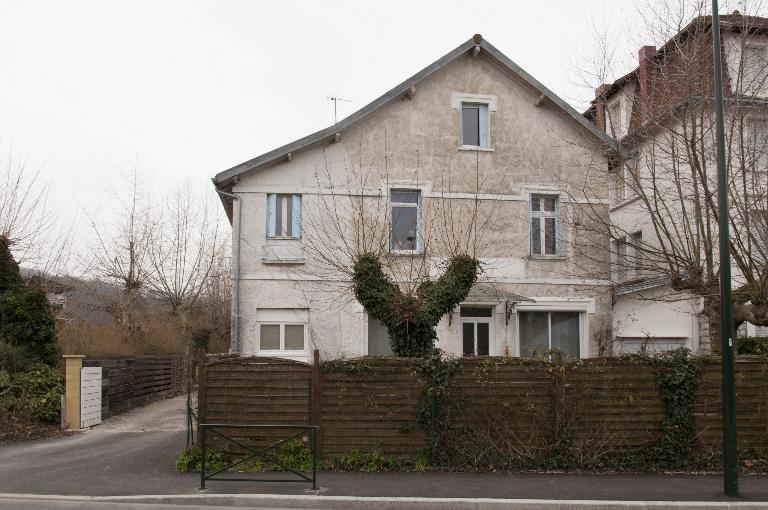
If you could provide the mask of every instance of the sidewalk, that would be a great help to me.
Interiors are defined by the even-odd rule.
[[[102,428],[72,436],[0,446],[0,493],[9,494],[103,497],[142,495],[205,495],[218,494],[307,495],[310,485],[305,483],[270,483],[207,481],[207,492],[199,493],[199,474],[176,474],[174,461],[184,445],[185,433],[177,424],[184,422],[176,416],[183,411],[183,401],[173,399],[155,404],[133,414],[129,413],[105,423]],[[429,498],[475,498],[547,500],[660,501],[728,501],[722,494],[722,477],[718,475],[639,475],[452,473],[436,472],[414,473],[369,473],[318,472],[318,483],[321,488],[315,501],[330,497]],[[740,477],[741,498],[737,501],[768,502],[768,475]],[[276,473],[252,474],[247,475],[263,478],[285,475]],[[152,415],[152,420],[140,419],[145,415]]]

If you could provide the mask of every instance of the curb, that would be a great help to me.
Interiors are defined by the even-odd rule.
[[[546,500],[524,499],[453,498],[375,497],[259,495],[224,494],[178,495],[100,496],[52,496],[20,494],[0,494],[0,499],[16,499],[50,501],[68,501],[179,505],[200,505],[232,507],[254,507],[282,509],[343,510],[423,510],[583,510],[591,509],[610,510],[768,510],[768,502],[723,501],[719,502],[698,501],[620,501],[598,500]]]

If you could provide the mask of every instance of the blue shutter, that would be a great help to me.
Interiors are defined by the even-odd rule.
[[[423,205],[422,192],[420,191],[418,192],[417,211],[417,250],[419,253],[423,253],[424,245],[424,227],[422,209],[423,211]]]
[[[488,105],[479,105],[479,146],[485,148],[489,147],[488,139],[489,131],[488,127],[489,125],[488,118],[489,114]]]
[[[529,255],[534,255],[533,246],[532,223],[533,212],[532,211],[532,199],[533,195],[529,193],[528,202],[528,226],[529,248]]]
[[[301,236],[301,195],[292,195],[292,217],[293,221],[292,228],[292,235],[297,238]]]
[[[267,194],[267,237],[274,237],[276,233],[276,194]]]
[[[556,255],[561,256],[563,255],[562,244],[563,231],[562,226],[561,209],[561,205],[560,196],[558,195],[555,199],[555,224],[556,246]]]

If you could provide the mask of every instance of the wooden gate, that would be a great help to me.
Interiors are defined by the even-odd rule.
[[[81,428],[89,427],[101,423],[102,419],[101,407],[102,399],[102,367],[82,367],[80,374],[80,390],[81,392],[80,405]]]

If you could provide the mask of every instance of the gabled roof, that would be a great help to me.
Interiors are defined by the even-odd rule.
[[[719,16],[721,33],[732,32],[744,32],[750,34],[763,34],[768,33],[768,18],[764,17],[742,15],[737,10],[733,13]],[[666,52],[672,52],[676,50],[675,45],[699,31],[711,31],[712,16],[700,16],[695,18],[690,22],[656,51],[652,58],[657,61],[661,60]],[[635,67],[633,70],[608,85],[601,94],[605,101],[617,93],[629,82],[638,82],[639,67]],[[597,97],[582,115],[594,121]],[[727,88],[727,79],[724,84]]]
[[[334,125],[328,127],[219,173],[212,180],[215,186],[221,190],[231,189],[234,179],[241,174],[285,159],[288,155],[325,142],[330,142],[335,136],[380,108],[404,96],[418,83],[458,58],[470,52],[482,51],[518,76],[573,120],[616,153],[622,153],[620,145],[560,98],[478,34],[428,66],[359,110]]]

